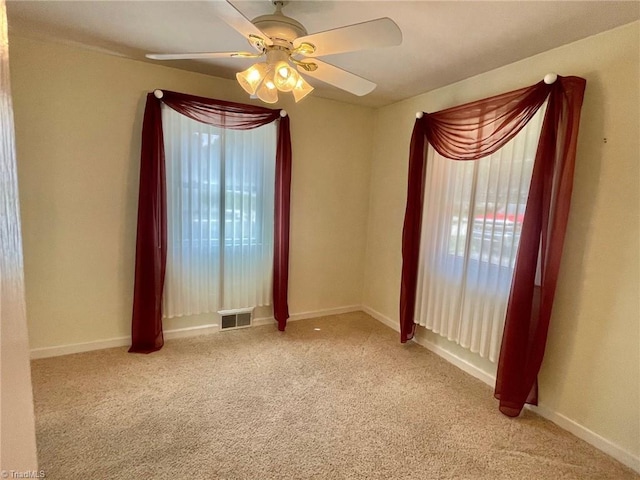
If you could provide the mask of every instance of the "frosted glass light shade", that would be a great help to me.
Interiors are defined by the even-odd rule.
[[[274,71],[274,82],[277,89],[284,92],[288,92],[294,89],[298,81],[298,74],[286,61],[281,61],[276,64]]]
[[[298,79],[294,89],[292,91],[294,98],[296,103],[303,99],[303,98],[314,90],[314,87],[307,83],[301,75],[298,75]]]
[[[273,71],[268,71],[262,83],[255,93],[259,99],[266,103],[275,103],[278,101],[277,88],[274,82],[273,75]]]
[[[265,63],[256,63],[246,70],[238,73],[237,72],[236,77],[238,82],[246,92],[252,95],[256,94],[257,89],[265,77],[269,66]]]

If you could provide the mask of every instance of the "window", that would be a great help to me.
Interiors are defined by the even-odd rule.
[[[493,361],[498,357],[508,298],[540,131],[545,108],[541,108],[530,122],[508,143],[493,155],[473,161],[454,161],[441,156],[431,147],[428,152],[417,291],[415,322]]]
[[[274,190],[275,175],[276,123],[250,130],[235,130],[213,127],[190,119],[163,105],[162,118],[164,131],[167,195],[168,249],[163,308],[164,316],[169,317],[214,312],[221,310],[267,305],[271,303],[273,256]]]

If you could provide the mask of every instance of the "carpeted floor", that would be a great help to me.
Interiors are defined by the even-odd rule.
[[[162,350],[150,355],[133,355],[120,348],[33,361],[33,377],[40,465],[48,479],[116,480],[121,479],[220,479],[257,480],[280,479],[616,479],[640,479],[636,474],[605,454],[527,410],[519,419],[510,419],[499,413],[490,388],[416,344],[400,345],[396,332],[360,312],[289,323],[286,334],[266,326],[167,342]]]

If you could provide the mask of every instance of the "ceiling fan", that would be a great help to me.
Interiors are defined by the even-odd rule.
[[[292,92],[296,103],[314,89],[305,79],[305,75],[329,84],[358,96],[366,95],[375,88],[376,84],[364,78],[316,58],[322,56],[401,44],[402,34],[398,26],[390,18],[380,18],[308,35],[304,26],[296,20],[283,14],[281,9],[289,2],[280,0],[272,1],[276,11],[272,14],[259,16],[251,21],[227,0],[211,2],[219,17],[246,38],[255,52],[219,52],[164,54],[146,54],[147,58],[159,60],[234,58],[257,58],[266,57],[264,61],[255,64],[245,71],[236,74],[236,78],[245,91],[267,103],[275,103],[278,99],[277,92]]]

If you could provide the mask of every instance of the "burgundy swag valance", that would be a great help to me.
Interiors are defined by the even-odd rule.
[[[147,95],[142,132],[134,294],[132,325],[132,345],[128,352],[150,353],[163,347],[162,316],[162,298],[165,276],[167,252],[167,217],[164,143],[161,116],[161,103],[194,120],[221,128],[244,130],[256,128],[278,120],[278,132],[275,173],[274,259],[273,272],[273,307],[279,330],[284,331],[289,316],[288,307],[288,277],[291,164],[292,160],[289,116],[281,117],[279,110],[199,97],[170,91],[164,91],[161,99],[156,98],[152,92]]]
[[[547,106],[536,155],[507,309],[494,395],[499,399],[501,412],[509,416],[518,416],[525,403],[537,404],[537,377],[543,358],[565,234],[571,196],[580,114],[586,83],[582,77],[559,77],[550,86],[542,81],[533,86],[423,116],[416,120],[411,140],[409,164],[407,201],[402,240],[403,261],[401,283],[400,316],[401,339],[403,343],[414,337],[415,329],[414,320],[426,162],[427,143],[444,157],[462,161],[479,159],[497,151],[516,135],[547,100]],[[535,283],[538,263],[541,275],[540,286]]]

